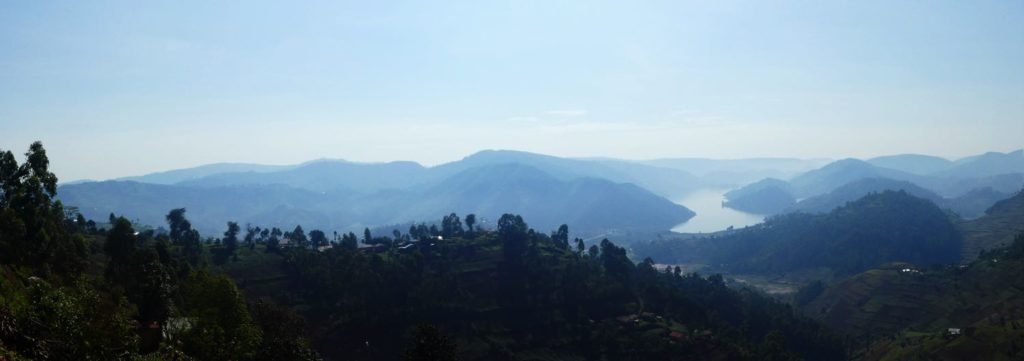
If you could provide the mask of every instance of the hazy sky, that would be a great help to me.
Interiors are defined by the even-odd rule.
[[[660,157],[860,157],[911,152],[956,157],[992,150],[1003,151],[1024,147],[1024,1],[707,1],[701,2],[493,1],[333,1],[297,6],[291,2],[79,1],[56,2],[0,0],[0,148],[23,152],[32,140],[43,140],[60,179],[107,178],[223,161],[285,164],[325,157],[364,161],[404,159],[431,164],[457,159],[483,148],[517,149],[565,156]]]

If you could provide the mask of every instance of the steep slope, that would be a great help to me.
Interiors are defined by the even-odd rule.
[[[974,260],[982,250],[991,250],[1009,245],[1015,235],[1024,231],[1024,191],[1010,198],[998,202],[986,211],[984,216],[973,220],[960,222],[958,226],[964,234],[964,244],[963,259]]]
[[[982,359],[1019,359],[1024,355],[1018,341],[1024,337],[1024,312],[1024,277],[1024,237],[1018,237],[1016,243],[1009,248],[989,253],[981,259],[963,266],[920,269],[912,265],[895,264],[885,268],[867,271],[831,286],[803,309],[806,314],[827,324],[834,330],[859,338],[859,345],[872,344],[862,352],[862,359],[870,360],[883,359],[891,360],[912,359],[923,356],[938,360]],[[950,328],[960,329],[960,335],[947,334]]]
[[[902,154],[898,155],[884,156],[868,159],[867,162],[875,166],[887,168],[920,175],[925,175],[945,170],[953,166],[954,162],[944,158],[926,155],[912,154]]]

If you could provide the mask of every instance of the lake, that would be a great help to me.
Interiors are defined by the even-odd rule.
[[[673,202],[683,205],[696,212],[696,216],[686,222],[673,227],[671,231],[679,233],[705,233],[723,230],[731,226],[738,228],[763,222],[765,216],[761,215],[743,212],[721,206],[721,204],[728,189],[701,189]]]

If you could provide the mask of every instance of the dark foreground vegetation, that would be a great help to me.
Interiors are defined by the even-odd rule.
[[[570,240],[565,226],[549,235],[531,230],[520,216],[503,215],[492,232],[474,227],[474,217],[446,216],[440,227],[420,225],[384,238],[364,232],[360,248],[355,233],[329,236],[318,230],[244,228],[230,221],[222,238],[203,238],[192,227],[183,208],[167,213],[168,231],[141,228],[114,214],[99,224],[54,200],[57,178],[50,171],[43,146],[35,142],[20,165],[11,152],[0,153],[0,359],[140,359],[259,360],[362,359],[368,360],[663,359],[814,359],[843,359],[844,346],[821,325],[799,315],[789,306],[753,292],[728,289],[719,275],[706,278],[674,269],[657,270],[649,259],[635,265],[623,249],[606,240],[586,248],[581,240]]]

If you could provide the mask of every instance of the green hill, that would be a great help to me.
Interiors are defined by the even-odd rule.
[[[995,360],[1021,359],[1024,349],[1024,280],[1020,276],[1024,271],[1024,236],[1018,236],[1015,244],[1008,248],[989,252],[979,259],[967,265],[921,269],[909,264],[898,264],[865,272],[833,285],[804,307],[806,314],[827,324],[833,329],[856,338],[864,359],[904,360],[918,358],[942,360],[976,359]],[[960,329],[961,335],[948,335],[950,328]]]
[[[902,261],[923,264],[944,264],[959,261],[963,241],[947,214],[928,201],[902,192],[887,191],[869,195],[823,215],[795,213],[772,217],[762,224],[714,235],[683,240],[669,239],[633,245],[634,252],[640,257],[651,257],[662,263],[702,263],[733,272],[780,274],[821,269],[826,269],[839,276],[854,274],[890,262]]]
[[[964,245],[963,258],[967,260],[974,260],[982,250],[991,250],[1009,245],[1015,235],[1024,232],[1024,191],[1010,198],[998,202],[986,211],[984,216],[973,220],[959,222],[958,226],[964,235]]]

